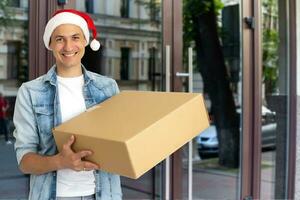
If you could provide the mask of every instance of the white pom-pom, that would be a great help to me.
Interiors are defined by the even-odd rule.
[[[91,49],[94,51],[95,51],[99,50],[100,46],[100,42],[95,39],[93,39],[90,44]]]

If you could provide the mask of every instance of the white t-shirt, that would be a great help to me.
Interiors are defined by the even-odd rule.
[[[85,103],[83,95],[83,89],[84,79],[82,74],[81,76],[72,78],[65,78],[57,76],[58,86],[58,92],[61,112],[62,122],[64,122],[72,118],[85,111],[86,109]],[[79,171],[79,172],[69,169],[57,170],[57,180],[56,193],[57,197],[66,197],[85,196],[90,195],[95,193],[95,179],[93,171]]]

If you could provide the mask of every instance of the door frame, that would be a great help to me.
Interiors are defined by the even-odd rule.
[[[170,67],[171,65],[170,74],[170,91],[182,91],[183,86],[181,80],[176,76],[176,72],[182,71],[182,9],[182,1],[164,0],[163,3],[163,59],[163,66],[166,66],[166,45],[170,46]],[[170,185],[169,192],[168,196],[172,199],[182,199],[182,178],[183,174],[182,169],[182,163],[181,158],[182,150],[180,149],[170,156]],[[166,191],[162,192],[165,194]]]
[[[297,146],[296,142],[297,136],[297,82],[297,41],[296,18],[296,0],[289,0],[289,47],[290,71],[289,75],[290,79],[289,86],[289,98],[290,96],[289,103],[289,125],[288,123],[289,128],[288,149],[288,156],[287,185],[287,199],[294,199],[295,195],[295,185],[296,163],[296,152]]]
[[[261,97],[262,93],[261,89],[262,57],[262,48],[261,19],[261,2],[257,0],[252,1],[248,0],[243,0],[242,5],[242,21],[243,67],[243,113],[242,117],[243,127],[243,133],[241,159],[241,186],[240,199],[245,199],[249,197],[253,199],[260,199],[261,177],[261,103]],[[286,171],[287,177],[286,183],[287,187],[287,193],[286,197],[289,199],[294,199],[295,183],[296,147],[296,122],[297,118],[296,89],[296,67],[297,62],[296,51],[296,43],[297,39],[296,34],[296,0],[288,0],[289,16],[289,24],[288,28],[289,38],[288,42],[289,54],[289,74],[288,111],[289,117],[288,127],[289,133],[287,143],[288,147],[287,158],[288,163]],[[253,29],[248,27],[245,21],[246,17],[254,17],[255,23]]]
[[[242,108],[242,126],[243,134],[241,142],[241,150],[240,189],[240,199],[244,199],[247,197],[251,197],[254,199],[260,199],[260,184],[261,144],[261,139],[260,134],[261,130],[261,99],[262,91],[261,87],[262,67],[262,61],[261,54],[262,56],[261,36],[260,38],[261,33],[260,24],[261,26],[260,3],[258,0],[251,1],[247,0],[243,0],[241,9],[242,11],[241,15],[242,39],[241,41],[242,45],[242,65],[243,69],[242,82],[243,87],[242,96]],[[255,20],[254,27],[250,27],[246,22],[247,19],[251,19]]]

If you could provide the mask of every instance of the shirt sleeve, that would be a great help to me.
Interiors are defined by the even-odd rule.
[[[29,92],[24,83],[19,89],[16,100],[14,113],[13,120],[15,127],[14,133],[13,134],[16,140],[15,144],[15,148],[17,160],[19,166],[24,155],[30,152],[37,153],[37,149],[39,142],[39,137],[38,137],[36,121],[34,114],[31,100]]]
[[[114,79],[114,84],[115,94],[121,93],[120,92],[120,91],[117,83]]]

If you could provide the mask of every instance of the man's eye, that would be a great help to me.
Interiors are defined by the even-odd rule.
[[[78,36],[73,36],[74,41],[75,40],[79,40],[81,38]]]
[[[56,40],[54,41],[58,42],[62,42],[64,40],[61,38],[56,38]]]

